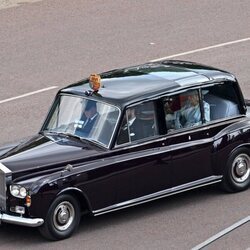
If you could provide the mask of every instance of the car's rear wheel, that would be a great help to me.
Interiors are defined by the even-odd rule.
[[[70,237],[77,228],[79,224],[80,220],[80,209],[79,202],[72,196],[67,194],[63,194],[65,195],[58,196],[53,202],[50,207],[45,220],[43,226],[39,228],[42,235],[46,238],[52,240],[57,240],[64,239]]]
[[[225,190],[231,192],[235,192],[242,191],[248,188],[250,184],[250,153],[248,149],[246,148],[241,148],[237,150],[229,157],[229,158],[224,174],[222,183]]]

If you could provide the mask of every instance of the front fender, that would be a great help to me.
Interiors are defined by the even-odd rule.
[[[82,211],[92,211],[92,208],[88,198],[84,192],[84,191],[74,186],[76,177],[76,174],[66,171],[61,171],[45,177],[41,178],[37,182],[32,184],[33,189],[32,190],[32,204],[29,209],[30,216],[34,217],[45,218],[47,214],[49,208],[53,201],[59,196],[63,194],[70,194],[76,197],[81,205]]]

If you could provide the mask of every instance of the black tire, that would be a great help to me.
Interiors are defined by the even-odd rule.
[[[248,188],[250,184],[250,151],[246,148],[240,148],[238,149],[232,153],[228,160],[224,173],[222,182],[222,186],[225,191],[230,192],[237,192],[242,191]]]
[[[78,227],[80,220],[80,208],[79,203],[73,196],[66,194],[59,196],[54,200],[49,209],[43,225],[39,229],[41,234],[46,238],[50,240],[59,240],[67,238],[71,236]]]

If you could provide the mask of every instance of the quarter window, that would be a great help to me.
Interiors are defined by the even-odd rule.
[[[233,83],[225,83],[223,84],[219,84],[209,87],[205,88],[202,90],[205,94],[204,95],[204,101],[208,103],[210,107],[210,117],[211,121],[236,116],[240,114],[239,105],[238,101],[239,99],[237,96]]]

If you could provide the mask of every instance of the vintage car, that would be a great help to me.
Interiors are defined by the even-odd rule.
[[[248,188],[250,181],[250,121],[247,115],[248,107],[235,77],[226,71],[190,62],[167,60],[106,72],[99,75],[95,74],[88,78],[64,88],[59,91],[44,123],[39,133],[30,139],[11,147],[3,147],[0,152],[0,222],[34,227],[38,227],[43,235],[49,239],[56,240],[67,238],[76,230],[82,214],[99,215],[211,184],[218,183],[228,192],[238,192]]]

